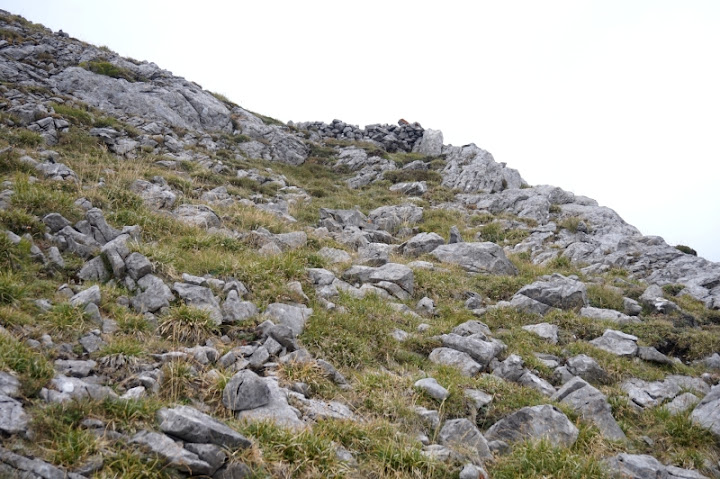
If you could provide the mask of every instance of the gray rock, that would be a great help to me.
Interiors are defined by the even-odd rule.
[[[674,466],[665,466],[652,456],[646,455],[637,455],[621,453],[604,461],[612,478],[623,479],[708,479],[707,477],[691,470],[679,468]]]
[[[318,255],[324,258],[331,264],[344,263],[348,263],[352,261],[352,257],[345,251],[336,248],[324,247],[318,251]]]
[[[690,416],[691,420],[696,424],[710,430],[715,436],[720,437],[720,386],[714,386],[711,390],[695,408]]]
[[[296,430],[303,429],[307,426],[300,418],[300,412],[295,408],[289,405],[287,398],[288,393],[286,389],[280,388],[275,380],[268,378],[265,383],[268,388],[268,401],[265,405],[251,409],[238,411],[236,415],[238,419],[249,421],[269,421],[279,426]]]
[[[637,338],[638,337],[614,330],[608,329],[607,328],[601,337],[591,340],[590,343],[596,347],[619,356],[634,356],[638,353]]]
[[[425,424],[428,428],[434,431],[440,424],[440,419],[438,411],[434,410],[430,410],[420,406],[417,406],[413,409],[416,413]]]
[[[432,299],[425,296],[418,301],[415,308],[417,312],[426,316],[430,317],[434,316],[435,312],[435,304]]]
[[[558,338],[558,326],[548,323],[538,323],[540,324],[529,325],[523,326],[522,329],[530,332],[542,338],[548,340],[552,344],[557,344]]]
[[[605,320],[614,321],[621,324],[633,321],[632,317],[614,310],[591,307],[582,307],[579,312],[580,316],[598,320]]]
[[[490,477],[482,465],[466,464],[460,472],[459,479],[486,479]]]
[[[171,300],[172,302],[175,298],[171,290],[159,277],[148,273],[137,281],[137,286],[141,289],[131,301],[133,308],[138,312],[143,313],[147,312],[154,313],[164,307],[168,307]]]
[[[213,479],[245,479],[251,476],[252,472],[248,466],[242,463],[238,462],[230,462],[227,466],[220,469],[213,475]]]
[[[86,262],[78,273],[78,278],[84,281],[104,282],[110,279],[110,273],[105,266],[105,262],[101,256],[98,256]]]
[[[638,316],[642,311],[642,306],[636,301],[630,298],[625,297],[623,300],[623,311],[626,315],[631,316]]]
[[[68,220],[58,213],[50,213],[42,218],[42,222],[49,228],[51,233],[56,233],[66,227],[71,225],[70,221]]]
[[[185,441],[196,443],[209,443],[232,449],[239,448],[246,448],[251,446],[251,442],[245,437],[216,419],[189,406],[178,406],[172,409],[164,408],[158,411],[157,418],[160,423],[160,429],[167,434],[177,437]]]
[[[97,366],[96,362],[92,360],[88,360],[84,361],[80,360],[65,360],[59,359],[54,362],[55,369],[59,372],[65,375],[80,378],[88,376]]]
[[[439,235],[435,233],[420,233],[413,237],[401,246],[401,250],[403,255],[411,257],[416,257],[422,254],[429,253],[439,246],[445,244],[444,239]]]
[[[120,236],[121,232],[109,225],[104,217],[102,210],[96,208],[92,208],[86,212],[86,219],[92,228],[93,235],[100,244],[104,244],[111,241]]]
[[[421,390],[427,394],[434,399],[439,401],[443,401],[449,397],[449,392],[443,387],[433,378],[424,378],[419,380],[414,383],[414,387]]]
[[[569,372],[584,379],[586,381],[593,383],[603,383],[607,382],[609,378],[607,374],[593,358],[584,354],[580,354],[567,359],[567,368]]]
[[[512,382],[518,382],[521,377],[527,371],[524,367],[524,362],[521,357],[515,354],[511,354],[503,361],[498,364],[493,370],[493,375]]]
[[[247,370],[241,370],[234,375],[224,388],[222,400],[223,404],[229,409],[233,411],[242,411],[255,408],[266,405],[270,402],[270,391],[265,380],[261,378],[251,371]]]
[[[273,303],[268,305],[263,315],[269,319],[275,324],[287,326],[292,332],[296,336],[300,335],[304,329],[305,324],[312,313],[312,309],[301,306],[297,306],[281,303]],[[282,343],[276,336],[275,339]]]
[[[453,333],[440,336],[443,346],[467,353],[471,358],[477,362],[484,368],[489,364],[491,360],[504,350],[505,346],[500,342],[496,340],[486,341],[484,335],[472,335],[464,337]]]
[[[132,252],[125,259],[125,265],[127,274],[134,280],[136,281],[145,276],[152,273],[152,265],[148,259],[142,254],[137,252]]]
[[[173,284],[173,289],[184,302],[190,306],[206,311],[210,314],[211,319],[218,325],[222,323],[223,315],[219,305],[211,289],[207,287],[194,285],[186,283],[181,283],[177,282]]]
[[[43,399],[50,400],[57,399],[58,402],[74,399],[79,400],[90,399],[99,401],[108,398],[117,398],[117,395],[111,388],[94,383],[92,377],[82,379],[60,375],[56,375],[51,381],[51,386],[56,390],[50,392],[60,392],[58,396],[51,394]]]
[[[6,434],[16,434],[27,430],[29,422],[29,417],[25,412],[20,402],[4,394],[0,394],[0,432]]]
[[[707,368],[712,369],[720,370],[720,353],[715,353],[703,359],[699,362],[707,367]]]
[[[201,461],[207,462],[210,466],[211,470],[215,471],[223,465],[227,458],[225,452],[219,447],[214,444],[192,443],[188,443],[184,446],[186,450],[197,455]]]
[[[329,219],[337,223],[342,228],[350,226],[361,228],[367,227],[369,223],[368,219],[364,214],[357,210],[340,210],[321,208],[319,211],[321,227],[323,224],[323,220],[327,220]]]
[[[428,191],[428,187],[426,181],[422,181],[418,182],[404,182],[395,184],[389,187],[390,192],[399,192],[404,194],[408,196],[422,196]]]
[[[465,398],[469,400],[472,404],[476,410],[478,410],[490,404],[493,400],[493,396],[490,395],[480,390],[472,389],[465,389],[464,394]]]
[[[621,384],[621,388],[625,391],[633,402],[642,407],[650,407],[658,405],[668,399],[672,399],[682,392],[683,389],[688,390],[694,390],[702,394],[709,392],[709,387],[702,379],[685,376],[669,375],[662,381],[649,382],[634,378],[628,380]]]
[[[98,285],[94,285],[74,295],[69,301],[72,306],[79,307],[84,307],[89,304],[94,304],[99,306],[101,299],[101,293],[100,289]]]
[[[434,349],[429,356],[429,360],[434,363],[446,365],[455,367],[459,369],[463,375],[472,377],[478,374],[483,368],[483,367],[471,358],[469,354],[453,349],[443,347]]]
[[[177,200],[177,195],[171,191],[170,187],[164,181],[160,184],[153,183],[143,180],[136,180],[130,185],[130,190],[140,196],[145,204],[151,208],[157,210],[165,208],[172,208]]]
[[[209,207],[205,205],[200,205],[184,204],[175,209],[173,213],[178,220],[188,225],[206,229],[213,228],[219,228],[221,225],[221,221],[217,214]]]
[[[656,348],[652,347],[642,347],[642,346],[638,348],[638,357],[646,361],[662,364],[670,365],[675,364],[673,360],[667,356],[659,352]]]
[[[699,402],[700,400],[697,396],[689,392],[678,395],[672,401],[668,403],[664,406],[672,415],[676,415],[681,413],[689,409]]]
[[[509,261],[500,247],[494,243],[488,242],[474,242],[472,243],[457,243],[438,246],[430,254],[443,263],[457,264],[467,271],[475,273],[495,274],[502,275],[516,275],[518,272],[516,267]]]
[[[223,322],[226,323],[242,322],[255,316],[259,313],[258,309],[251,301],[241,301],[238,293],[235,289],[228,292],[225,302],[222,304]]]
[[[416,224],[423,219],[423,208],[413,205],[402,205],[400,206],[383,206],[375,209],[369,212],[368,217],[369,221],[380,229],[393,233],[398,231],[401,226],[411,226]]]
[[[588,302],[587,295],[587,289],[583,283],[556,273],[543,280],[532,283],[521,288],[516,295],[525,296],[533,300],[553,308],[566,309],[578,309],[586,306]]]
[[[457,226],[453,225],[450,230],[448,244],[451,244],[460,243],[464,242]]]
[[[452,448],[458,453],[474,463],[479,464],[492,458],[486,439],[473,423],[466,418],[447,420],[438,434],[438,443]]]
[[[513,442],[531,439],[547,439],[552,445],[570,447],[577,439],[579,431],[565,415],[556,407],[549,405],[541,405],[522,408],[497,422],[486,432],[485,437],[488,441],[499,440],[507,442]]]
[[[506,168],[503,163],[497,163],[489,152],[479,148],[473,144],[460,147],[444,146],[442,152],[446,157],[446,166],[441,172],[443,179],[442,184],[448,188],[461,190],[466,193],[484,191],[490,193],[496,193],[509,188],[518,189],[524,184],[517,170]]]
[[[390,282],[396,284],[404,291],[411,295],[413,294],[414,288],[414,275],[412,269],[404,265],[393,263],[389,263],[371,271],[368,277],[368,281],[372,283]]]
[[[422,138],[417,142],[413,148],[413,153],[419,153],[430,156],[438,156],[442,153],[443,141],[443,133],[439,130],[425,129]]]
[[[388,245],[380,243],[369,243],[366,245],[358,247],[358,257],[356,263],[360,265],[364,265],[372,267],[379,267],[388,263],[391,248]]]
[[[21,385],[19,380],[14,376],[8,372],[0,371],[0,394],[7,396],[14,397],[18,397],[20,393]]]
[[[63,470],[48,463],[36,458],[28,458],[13,452],[1,446],[0,447],[0,477],[27,479],[82,479],[86,476],[84,476]]]
[[[131,443],[139,444],[156,454],[160,456],[172,467],[181,470],[187,471],[193,474],[212,474],[215,470],[206,462],[201,460],[197,455],[182,447],[166,435],[154,432],[146,431],[140,431],[130,439]]]
[[[663,314],[667,314],[680,309],[676,304],[671,301],[664,298],[664,294],[662,288],[657,285],[650,285],[639,298],[639,302],[653,312]]]
[[[469,320],[455,327],[451,332],[460,336],[467,336],[480,334],[486,336],[485,340],[486,338],[491,336],[491,332],[488,326],[480,321],[476,320]]]
[[[579,414],[585,420],[595,425],[604,437],[610,440],[617,441],[622,441],[626,439],[625,434],[620,428],[612,415],[612,411],[605,395],[579,377],[576,377],[563,385],[563,387],[554,394],[551,399],[566,404]]]

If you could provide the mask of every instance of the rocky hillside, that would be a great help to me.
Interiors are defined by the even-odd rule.
[[[700,478],[720,475],[720,265],[641,233],[608,208],[557,187],[528,185],[519,174],[476,145],[444,145],[442,133],[410,122],[361,128],[338,121],[286,124],[252,112],[152,64],[125,58],[0,10],[0,477],[49,478],[267,477],[438,478]]]

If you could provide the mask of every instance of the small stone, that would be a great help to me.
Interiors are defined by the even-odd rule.
[[[443,387],[433,378],[425,378],[415,382],[414,387],[421,390],[427,394],[431,397],[439,401],[443,401],[449,397],[449,392]]]

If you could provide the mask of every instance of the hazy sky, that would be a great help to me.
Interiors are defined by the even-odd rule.
[[[0,0],[0,8],[98,45],[105,45],[125,56],[149,61],[225,96],[247,108],[285,121],[330,120],[337,118],[353,124],[394,123],[401,118],[443,131],[445,142],[459,145],[473,142],[517,170],[529,184],[551,184],[593,198],[610,207],[645,234],[663,236],[669,244],[688,244],[709,260],[720,260],[720,1],[634,1],[388,1],[194,1]]]

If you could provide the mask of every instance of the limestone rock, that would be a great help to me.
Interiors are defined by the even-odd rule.
[[[182,447],[166,435],[154,432],[146,431],[140,431],[129,442],[139,444],[162,457],[172,467],[181,470],[189,471],[192,474],[211,474],[215,471],[207,462],[203,461],[195,454]]]
[[[626,439],[625,434],[620,428],[612,415],[612,411],[605,395],[579,377],[576,377],[563,385],[551,399],[568,405],[574,410],[580,414],[583,419],[592,423],[597,426],[603,436],[610,440],[621,441]]]
[[[431,397],[439,401],[443,401],[449,397],[449,392],[443,387],[433,378],[424,378],[419,380],[414,383],[414,387],[423,391]]]
[[[502,275],[515,275],[518,273],[516,267],[509,261],[500,247],[494,243],[488,242],[477,242],[475,243],[456,243],[438,246],[430,254],[443,263],[457,264],[467,271],[475,273],[495,274]]]
[[[249,409],[253,409],[268,404],[270,400],[270,391],[265,381],[250,370],[241,370],[232,377],[225,387],[222,400],[223,404],[229,409],[233,411],[241,411]]]
[[[463,375],[472,377],[478,374],[483,369],[482,366],[472,359],[469,354],[449,348],[442,347],[434,349],[430,354],[429,359],[431,362],[455,367],[459,369]]]
[[[443,445],[453,448],[456,452],[477,464],[484,462],[492,457],[486,438],[482,434],[472,422],[464,418],[447,420],[438,434],[438,442]]]
[[[540,324],[529,325],[523,326],[522,329],[530,332],[546,340],[552,344],[557,344],[558,338],[558,327],[549,323],[538,323]]]
[[[7,434],[17,434],[27,430],[29,419],[23,408],[21,403],[17,400],[3,394],[0,394],[0,432]]]
[[[488,441],[501,440],[507,442],[513,442],[530,439],[546,439],[555,446],[561,446],[570,447],[577,439],[579,431],[565,415],[558,408],[548,405],[541,405],[522,408],[497,422],[486,432],[485,437]]]
[[[233,449],[250,447],[251,443],[248,439],[226,425],[190,406],[179,406],[170,409],[166,408],[159,410],[157,414],[161,431],[189,442],[198,443],[209,443]]]
[[[715,436],[720,437],[720,386],[715,386],[712,389],[695,408],[691,414],[690,418],[694,423],[710,430]]]
[[[615,330],[607,329],[601,337],[591,340],[589,343],[601,349],[619,356],[634,356],[638,353],[637,337]]]

